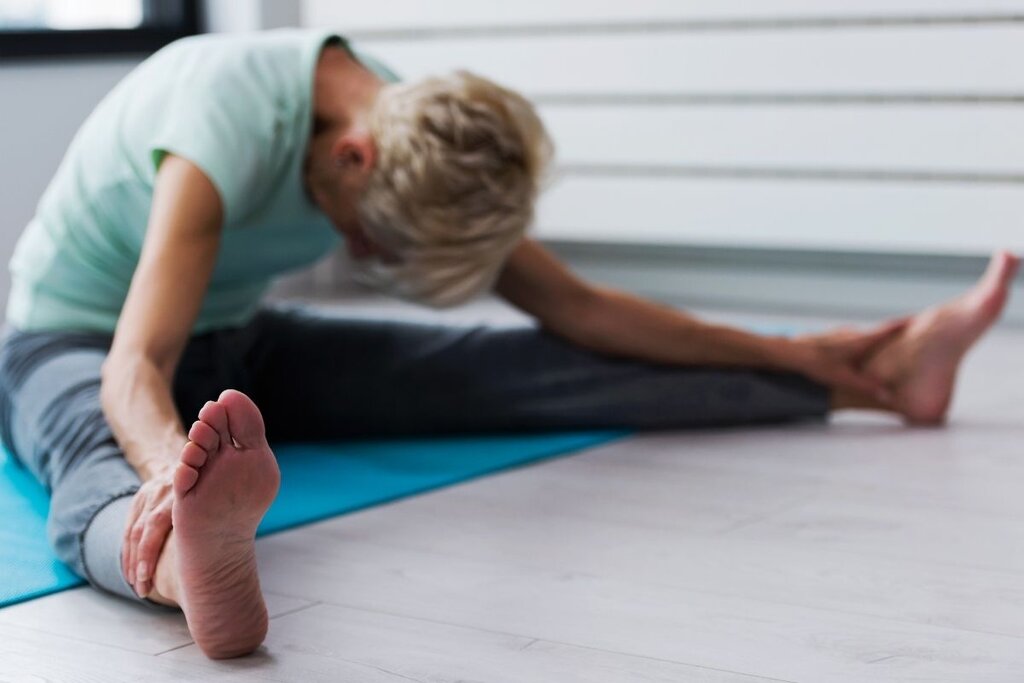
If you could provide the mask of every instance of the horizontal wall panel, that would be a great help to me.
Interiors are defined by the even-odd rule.
[[[541,200],[538,233],[549,238],[608,241],[859,251],[982,254],[1003,244],[1024,250],[1019,208],[1024,205],[1024,69],[1024,0],[723,0],[699,2],[676,0],[520,0],[514,3],[484,3],[467,0],[379,0],[354,10],[345,3],[304,0],[304,25],[335,29],[355,37],[357,46],[387,63],[408,80],[467,67],[535,98],[557,144],[559,180]]]
[[[1024,251],[1024,232],[1021,228],[1021,208],[1024,204],[1024,189],[1011,186],[978,186],[856,182],[752,181],[722,179],[568,178],[555,183],[542,198],[538,213],[538,237],[562,239],[834,250],[980,254],[1004,246]]]
[[[995,26],[702,33],[634,35],[598,35],[461,39],[438,41],[364,41],[358,46],[394,67],[402,76],[411,79],[461,68],[470,69],[528,93],[634,93],[697,92],[704,93],[883,92],[1024,93],[1024,44],[1024,24]]]
[[[514,2],[481,2],[477,0],[377,0],[357,6],[332,0],[303,0],[303,14],[306,25],[336,27],[340,30],[376,30],[415,27],[500,26],[562,23],[627,22],[641,20],[723,20],[807,17],[894,16],[972,16],[1024,12],[1024,1],[982,2],[971,0],[805,0],[708,0],[701,2],[674,0],[518,0]]]
[[[557,146],[557,161],[564,164],[654,164],[765,168],[782,167],[869,170],[882,169],[914,171],[991,172],[1024,174],[1024,107],[935,106],[931,107],[873,107],[869,106],[813,107],[747,106],[665,107],[551,106],[541,108],[541,114]]]

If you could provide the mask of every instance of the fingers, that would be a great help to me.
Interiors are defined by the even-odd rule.
[[[904,330],[910,321],[910,317],[904,317],[893,319],[880,324],[868,333],[868,337],[885,338]]]
[[[173,499],[172,483],[169,477],[163,476],[147,480],[135,495],[131,511],[126,523],[121,552],[122,571],[125,579],[142,598],[152,590],[152,579],[159,553],[172,525],[171,510]]]
[[[138,546],[143,534],[144,528],[144,518],[140,516],[132,526],[129,537],[129,562],[127,579],[132,586],[136,587],[136,570],[138,558]]]
[[[880,329],[868,334],[860,343],[860,347],[853,354],[851,360],[854,365],[858,365],[867,360],[882,348],[886,346],[900,335],[906,327],[906,321],[895,321],[884,326]]]
[[[122,569],[122,574],[129,583],[133,583],[130,579],[131,555],[132,542],[131,541],[131,534],[144,506],[145,493],[137,493],[134,498],[132,508],[126,523],[124,535],[122,541],[121,557]]]
[[[838,328],[820,336],[821,349],[836,361],[853,366],[858,366],[902,334],[911,318],[901,318],[884,323],[868,331],[862,331],[847,327]],[[845,374],[845,377],[856,385],[848,388],[858,388],[859,392],[864,390],[863,384]]]
[[[873,330],[862,334],[859,340],[859,347],[857,355],[860,358],[871,355],[880,347],[888,343],[904,331],[911,318],[901,318],[890,321],[879,326]]]
[[[146,597],[153,588],[152,577],[161,551],[171,528],[171,511],[169,507],[162,507],[151,514],[147,519],[140,534],[136,553],[135,586],[137,594],[141,597]]]
[[[890,404],[893,399],[891,391],[882,382],[848,366],[843,366],[836,369],[832,377],[834,386],[857,392],[872,397],[877,401],[885,405]]]

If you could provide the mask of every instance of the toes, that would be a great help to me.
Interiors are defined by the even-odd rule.
[[[228,416],[224,406],[217,402],[212,401],[208,401],[199,412],[199,420],[205,423],[214,429],[219,437],[220,443],[227,444],[231,443],[230,433],[228,427]]]
[[[1019,264],[1019,260],[1015,255],[1008,251],[999,251],[992,256],[981,280],[991,286],[1005,286],[1012,280],[1016,273]]]
[[[173,482],[175,494],[179,497],[183,496],[194,487],[199,478],[199,474],[198,470],[182,462],[177,467],[174,474],[174,482]]]
[[[217,403],[223,407],[227,414],[228,430],[230,434],[239,445],[251,448],[265,445],[265,429],[263,420],[260,412],[256,405],[243,393],[233,390],[226,390],[220,396]]]
[[[194,441],[190,441],[184,447],[181,456],[180,461],[193,468],[200,468],[205,464],[208,458],[208,451],[198,445]]]
[[[220,438],[217,430],[205,422],[197,420],[192,426],[188,434],[189,440],[209,452],[214,452],[219,448]]]
[[[1006,282],[1011,281],[1015,276],[1020,265],[1020,258],[1014,254],[1008,251],[1003,251],[1000,255],[1005,264],[1004,269],[1004,277]]]

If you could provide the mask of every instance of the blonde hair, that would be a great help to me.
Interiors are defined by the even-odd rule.
[[[369,124],[376,148],[377,161],[357,207],[364,230],[370,239],[399,257],[399,263],[385,263],[367,258],[355,264],[357,279],[400,297],[439,307],[461,303],[493,285],[507,256],[521,240],[533,219],[534,204],[554,148],[533,106],[522,96],[465,70],[411,84],[389,84],[381,92],[371,112]]]

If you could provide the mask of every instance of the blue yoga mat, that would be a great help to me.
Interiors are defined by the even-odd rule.
[[[623,436],[623,432],[600,432],[344,442],[313,445],[285,445],[275,448],[282,475],[281,492],[260,526],[259,535],[268,534],[470,479],[500,470],[576,451]],[[0,449],[0,608],[84,583],[53,555],[46,538],[45,522],[50,502],[46,492],[31,475]]]

